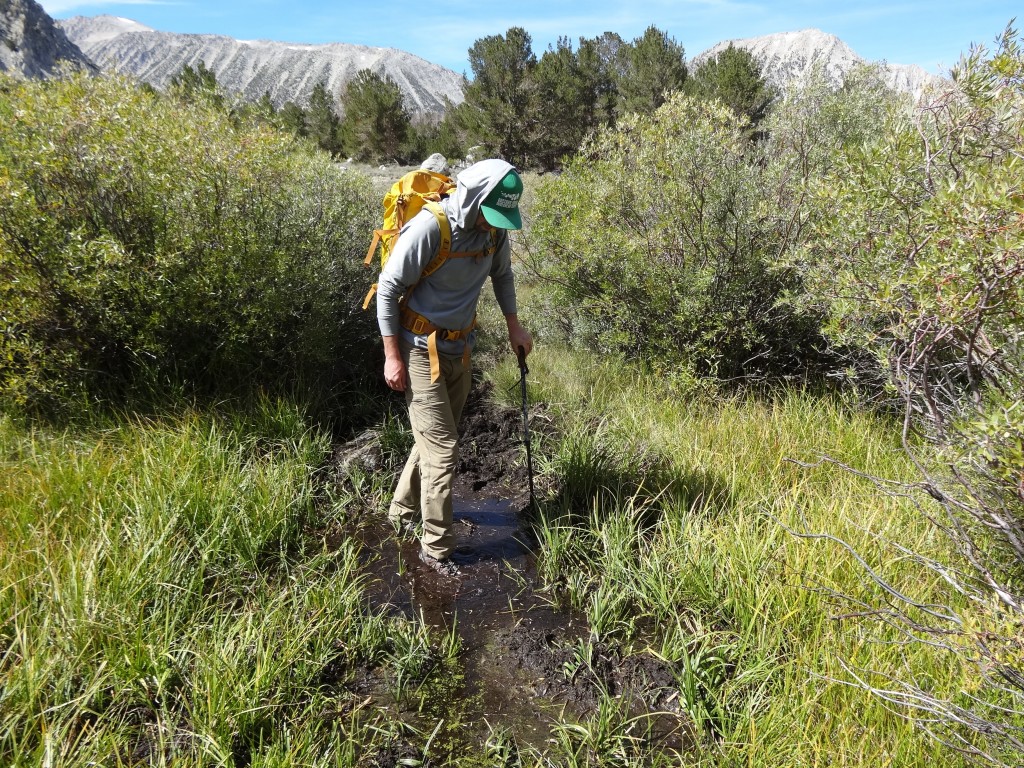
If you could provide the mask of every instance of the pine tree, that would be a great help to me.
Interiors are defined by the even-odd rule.
[[[531,48],[531,37],[523,28],[513,27],[508,30],[505,36],[498,35],[486,37],[476,41],[469,51],[469,61],[475,78],[466,84],[464,105],[460,108],[459,124],[478,141],[508,161],[524,165],[529,155],[530,136],[535,118],[531,111],[533,103],[533,84],[531,78],[538,61]]]
[[[560,158],[575,151],[587,134],[596,126],[600,73],[588,60],[586,66],[574,51],[567,38],[559,38],[557,45],[543,54],[534,71],[536,97],[535,106],[536,116],[534,133],[531,137],[532,154],[539,163],[549,170],[555,168]]]
[[[307,136],[306,112],[299,106],[293,102],[287,101],[277,112],[275,116],[275,123],[281,128],[302,137]]]
[[[269,92],[265,92],[260,98],[253,102],[244,102],[236,106],[235,111],[236,115],[241,119],[254,120],[258,122],[273,125],[278,125],[277,110],[270,97]]]
[[[621,50],[618,90],[619,100],[617,108],[619,114],[635,113],[648,114],[665,102],[665,94],[682,89],[688,74],[683,47],[664,32],[651,25],[643,35]]]
[[[600,36],[590,39],[581,38],[577,58],[584,77],[593,83],[595,90],[594,118],[598,125],[614,125],[617,110],[618,94],[618,83],[624,75],[623,62],[623,52],[627,45],[617,33],[606,31]]]
[[[776,91],[764,79],[760,66],[748,50],[734,47],[731,43],[726,49],[701,64],[687,82],[686,91],[700,98],[717,99],[731,108],[737,116],[746,117],[755,126],[762,120],[776,95]]]
[[[208,69],[203,60],[199,60],[195,68],[186,63],[179,72],[171,78],[170,85],[171,91],[187,101],[193,101],[204,100],[218,107],[224,107],[224,97],[220,90],[216,77],[212,70]]]
[[[411,119],[405,106],[402,91],[396,82],[388,76],[382,76],[368,69],[360,70],[347,86],[343,98],[345,117],[341,124],[341,140],[344,151],[351,156],[375,162],[400,159],[409,136]]]
[[[340,153],[341,149],[338,135],[340,125],[340,121],[335,111],[333,98],[329,94],[325,83],[321,82],[315,86],[311,95],[309,106],[305,113],[305,124],[306,134],[322,149],[336,155]]]

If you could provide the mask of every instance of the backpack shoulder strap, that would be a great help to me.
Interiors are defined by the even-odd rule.
[[[437,255],[428,264],[424,269],[421,275],[421,279],[430,275],[442,266],[451,253],[451,228],[446,214],[438,202],[429,201],[424,204],[424,209],[428,210],[435,216],[440,230],[441,240]]]
[[[451,227],[446,214],[439,201],[430,200],[425,202],[422,209],[430,212],[436,219],[440,232],[441,237],[438,252],[422,271],[419,280],[422,280],[435,272],[450,258],[463,258],[468,257],[477,258],[495,253],[496,245],[492,242],[488,248],[476,251],[456,252],[451,252]],[[408,288],[399,305],[405,307],[416,284]],[[376,285],[374,285],[364,301],[364,310],[367,306],[376,288]]]
[[[423,206],[432,212],[436,218],[441,232],[441,244],[438,254],[423,270],[421,278],[429,276],[443,265],[448,258],[478,258],[492,255],[498,248],[492,237],[486,248],[472,251],[451,252],[451,233],[450,224],[439,202],[428,201]]]

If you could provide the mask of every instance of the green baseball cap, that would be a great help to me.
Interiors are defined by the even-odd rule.
[[[481,205],[481,211],[489,224],[497,228],[517,230],[522,228],[522,221],[518,206],[523,190],[523,183],[518,174],[514,170],[507,173],[494,189],[490,192]]]

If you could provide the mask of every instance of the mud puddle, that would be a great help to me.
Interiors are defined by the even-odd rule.
[[[459,564],[461,576],[454,578],[440,576],[418,562],[419,542],[413,538],[397,539],[384,524],[363,529],[369,579],[367,596],[372,606],[415,619],[444,632],[456,631],[463,645],[460,658],[463,674],[457,694],[462,702],[465,725],[483,739],[489,726],[509,732],[519,745],[541,747],[549,734],[550,726],[566,713],[567,702],[547,694],[546,674],[523,660],[514,658],[507,639],[519,635],[540,636],[552,647],[585,633],[580,621],[552,607],[537,591],[535,544],[515,501],[493,495],[454,500],[454,523],[458,544],[453,559]]]
[[[591,641],[585,619],[552,606],[537,573],[537,545],[525,512],[529,505],[527,470],[522,459],[521,412],[493,404],[486,387],[477,387],[471,395],[461,427],[460,458],[455,484],[454,524],[457,546],[454,556],[462,575],[452,578],[437,574],[419,562],[419,541],[411,536],[399,538],[383,518],[357,525],[367,582],[366,595],[372,608],[419,621],[444,632],[456,632],[462,643],[457,672],[451,674],[437,700],[419,711],[403,710],[400,701],[390,702],[402,718],[415,723],[422,716],[457,720],[464,748],[482,744],[493,729],[511,735],[518,745],[544,749],[555,723],[581,721],[596,710],[603,694],[629,701],[636,713],[662,712],[656,740],[670,748],[681,748],[688,727],[679,709],[677,686],[671,666],[649,655],[622,657],[617,650]]]

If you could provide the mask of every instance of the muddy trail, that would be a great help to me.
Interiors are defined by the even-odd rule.
[[[513,737],[515,745],[543,751],[557,722],[581,722],[597,710],[604,691],[629,703],[635,714],[662,713],[649,718],[654,737],[667,749],[682,749],[687,728],[677,702],[678,688],[671,666],[648,654],[623,658],[613,649],[591,642],[585,617],[554,606],[538,575],[538,547],[531,520],[542,511],[531,509],[521,410],[497,405],[485,383],[472,391],[460,428],[460,458],[456,479],[454,523],[458,543],[454,558],[462,573],[454,578],[437,574],[418,561],[419,541],[410,535],[400,536],[376,512],[353,531],[360,540],[363,566],[368,578],[367,597],[372,609],[421,621],[442,632],[456,632],[461,641],[460,668],[438,687],[434,699],[406,705],[392,697],[368,671],[349,685],[353,691],[391,709],[406,722],[425,728],[442,719],[448,722],[449,759],[460,753],[479,754],[485,740],[496,731]],[[336,477],[354,454],[365,454],[367,446],[355,443],[335,447]],[[542,406],[531,409],[531,435],[547,427]]]

